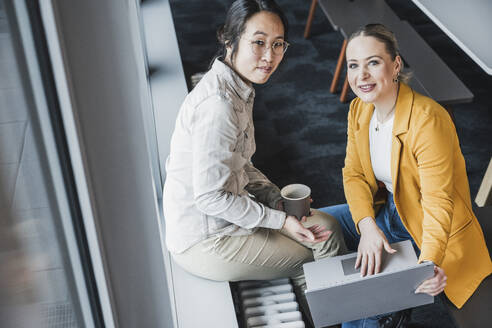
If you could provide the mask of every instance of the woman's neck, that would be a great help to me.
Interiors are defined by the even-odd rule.
[[[230,57],[231,56],[226,56],[228,57],[224,58],[223,62],[233,70],[246,84],[250,85],[253,83],[250,81],[241,74],[234,66]]]
[[[374,102],[377,118],[379,122],[384,123],[392,114],[396,106],[399,88],[399,83],[388,95],[388,96],[378,102]]]

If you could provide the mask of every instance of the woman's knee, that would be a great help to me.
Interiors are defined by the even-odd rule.
[[[358,240],[357,236],[359,236],[354,223],[352,217],[348,204],[341,204],[339,205],[331,206],[320,209],[323,212],[332,215],[338,222],[340,226],[344,233],[345,238],[352,236]]]
[[[348,251],[347,250],[344,239],[344,235],[340,224],[338,220],[333,216],[327,213],[317,210],[313,210],[313,215],[309,217],[306,226],[311,226],[315,224],[325,227],[325,229],[331,231],[331,233],[327,241],[321,244],[321,246],[314,255],[316,259],[318,259],[329,256],[334,256],[344,254]]]
[[[318,209],[321,211],[328,214],[333,216],[334,217],[339,221],[343,221],[349,219],[351,220],[351,215],[350,210],[348,204],[338,204],[340,205],[335,205],[322,208]]]
[[[317,224],[324,227],[328,230],[332,232],[331,239],[339,239],[343,240],[343,233],[341,225],[337,218],[327,213],[318,210],[312,209],[313,215],[310,217],[308,219],[309,226]],[[310,222],[311,217],[312,221]]]
[[[332,215],[327,213],[320,210],[312,209],[312,213],[313,215],[309,217],[307,221],[308,225],[306,226],[311,226],[315,224],[317,224],[323,226],[328,230],[339,232],[341,231],[341,229],[339,221]]]

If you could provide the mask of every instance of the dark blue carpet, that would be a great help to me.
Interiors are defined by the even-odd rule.
[[[346,118],[349,104],[341,104],[338,99],[339,94],[329,94],[329,87],[343,39],[339,33],[334,31],[321,10],[317,9],[309,41],[302,38],[311,0],[277,0],[287,14],[290,25],[289,42],[292,44],[278,70],[266,85],[256,87],[257,93],[254,112],[257,148],[253,161],[273,182],[280,186],[295,182],[307,184],[313,189],[314,207],[345,203],[341,171],[345,154],[346,140]],[[472,198],[476,195],[492,153],[492,117],[490,92],[492,88],[492,79],[456,45],[410,1],[398,0],[388,0],[389,4],[401,19],[407,20],[467,86],[476,97],[472,103],[453,106],[457,129],[466,163]],[[215,31],[224,20],[226,10],[232,1],[224,0],[170,0],[184,69],[188,80],[193,73],[206,71],[217,47]],[[437,299],[436,304],[415,309],[412,315],[412,327],[455,327],[441,300]]]

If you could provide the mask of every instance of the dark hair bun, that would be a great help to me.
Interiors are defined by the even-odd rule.
[[[224,34],[224,24],[218,28],[216,33],[217,39],[220,44],[224,44],[225,43]]]

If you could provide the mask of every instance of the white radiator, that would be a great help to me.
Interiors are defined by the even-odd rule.
[[[305,328],[305,324],[302,317],[292,286],[288,279],[282,279],[266,281],[245,281],[237,283],[238,289],[238,296],[244,320],[244,326],[248,328]]]

